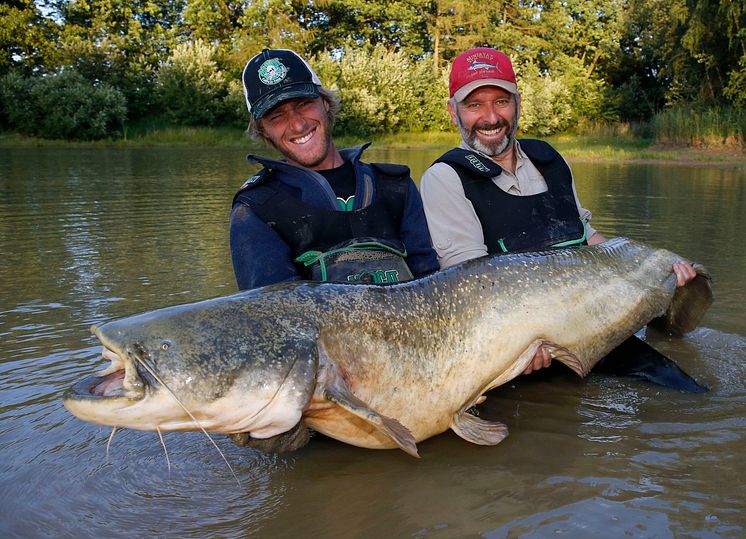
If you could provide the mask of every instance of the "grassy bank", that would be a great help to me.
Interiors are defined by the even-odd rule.
[[[567,158],[574,160],[625,161],[673,161],[730,163],[746,165],[746,152],[738,145],[686,145],[679,141],[660,143],[651,138],[641,138],[630,131],[594,129],[581,133],[557,135],[545,138]],[[263,148],[263,144],[247,137],[240,129],[227,128],[174,127],[143,132],[136,136],[91,142],[73,142],[41,139],[6,133],[0,135],[0,147],[66,146],[71,147],[151,147],[193,146],[238,147],[255,150]],[[348,147],[374,140],[377,147],[408,148],[450,148],[459,143],[459,134],[452,132],[433,132],[429,133],[403,133],[366,138],[351,136],[339,136],[334,139],[339,147]]]

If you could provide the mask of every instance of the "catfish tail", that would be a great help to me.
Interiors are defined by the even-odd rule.
[[[711,286],[711,278],[707,270],[699,264],[692,265],[697,273],[695,278],[684,286],[677,288],[668,309],[664,315],[651,321],[649,325],[668,333],[675,335],[682,335],[696,328],[702,319],[706,311],[713,302],[713,296]]]

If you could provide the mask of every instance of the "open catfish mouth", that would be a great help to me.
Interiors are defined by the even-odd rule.
[[[126,399],[133,400],[142,399],[145,395],[147,390],[157,386],[157,382],[143,366],[141,360],[136,353],[141,352],[136,345],[134,352],[128,350],[126,354],[118,353],[104,345],[102,349],[102,356],[112,363],[99,372],[76,383],[65,393],[64,400],[89,400]]]

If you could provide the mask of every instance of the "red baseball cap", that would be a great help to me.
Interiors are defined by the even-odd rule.
[[[495,49],[482,47],[468,50],[458,55],[453,61],[449,79],[450,96],[460,102],[464,99],[474,90],[479,87],[488,85],[501,87],[511,93],[518,95],[516,80],[511,61],[506,54]]]

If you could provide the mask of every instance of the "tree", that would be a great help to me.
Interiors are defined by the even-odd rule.
[[[56,66],[72,66],[91,82],[104,81],[118,88],[126,95],[131,115],[140,116],[149,110],[153,104],[155,75],[160,61],[167,56],[176,39],[184,0],[55,0],[49,4],[56,19],[60,21],[61,29],[56,56],[53,61]]]
[[[48,52],[54,40],[54,26],[42,15],[34,0],[6,0],[0,6],[0,75],[6,73],[12,69],[22,69],[27,73],[44,67],[47,60]]]
[[[106,83],[91,83],[73,69],[64,69],[60,73],[46,76],[25,76],[18,72],[11,72],[0,80],[0,101],[7,112],[10,125],[19,132],[51,139],[55,138],[89,140],[99,139],[120,134],[126,111],[125,97],[117,89]]]
[[[167,61],[159,68],[157,90],[163,109],[174,122],[187,125],[213,125],[224,113],[223,101],[227,94],[227,88],[224,75],[213,59],[217,49],[201,40],[176,46]]]
[[[293,50],[301,54],[310,54],[312,49],[310,45],[314,35],[314,31],[308,28],[308,23],[304,19],[304,2],[293,0],[260,0],[247,3],[243,13],[238,20],[238,26],[233,32],[228,62],[233,68],[234,73],[239,74],[248,60],[265,48],[285,48]]]

